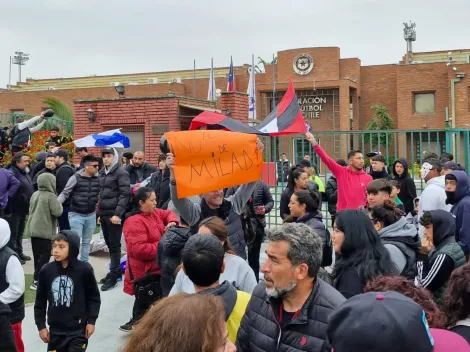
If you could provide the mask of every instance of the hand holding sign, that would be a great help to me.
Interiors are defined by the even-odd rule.
[[[166,136],[171,152],[167,154],[167,166],[173,172],[177,185],[178,198],[183,198],[236,185],[252,182],[260,179],[262,171],[262,156],[261,152],[264,146],[258,139],[256,135],[247,134],[216,130],[197,130],[195,131],[167,132]]]

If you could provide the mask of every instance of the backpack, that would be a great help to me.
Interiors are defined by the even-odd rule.
[[[324,248],[323,246],[323,251],[322,262],[321,267],[326,267],[332,265],[333,248],[332,244],[331,235],[328,229],[328,228],[325,227],[326,233],[326,240]]]

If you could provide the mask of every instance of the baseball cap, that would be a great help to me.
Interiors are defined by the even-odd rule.
[[[368,157],[372,157],[377,155],[381,155],[381,152],[379,151],[371,151],[365,155]]]
[[[442,165],[443,169],[459,170],[463,170],[462,169],[461,165],[456,163],[453,161],[447,161]]]
[[[63,157],[66,161],[68,158],[68,153],[64,150],[60,150],[62,149],[58,150],[54,153],[56,155],[54,156]]]
[[[407,351],[420,352],[437,352],[433,349],[434,341],[428,327],[425,313],[421,307],[409,298],[396,292],[370,292],[352,297],[329,316],[327,332],[329,340],[333,347],[334,352],[403,352]]]
[[[461,336],[453,332],[446,330],[440,329],[436,329],[432,328],[430,331],[432,336],[434,340],[434,348],[433,352],[470,352],[470,347],[467,341]]]
[[[113,148],[103,148],[102,152],[101,153],[102,157],[103,156],[107,154],[111,154],[114,155],[115,153]]]

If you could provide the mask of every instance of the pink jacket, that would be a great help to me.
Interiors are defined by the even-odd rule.
[[[327,154],[318,144],[314,149],[314,150],[321,159],[336,178],[338,186],[338,191],[337,212],[346,209],[358,209],[362,206],[365,206],[367,202],[367,185],[372,181],[372,177],[363,170],[356,172],[352,171],[349,167],[345,167],[338,164],[330,157]]]

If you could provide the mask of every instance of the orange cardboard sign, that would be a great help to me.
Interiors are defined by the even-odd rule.
[[[165,135],[171,150],[175,157],[174,173],[176,181],[178,198],[184,198],[195,195],[255,181],[261,179],[262,167],[262,153],[257,147],[257,135],[215,130],[195,130],[193,131],[167,132]]]

